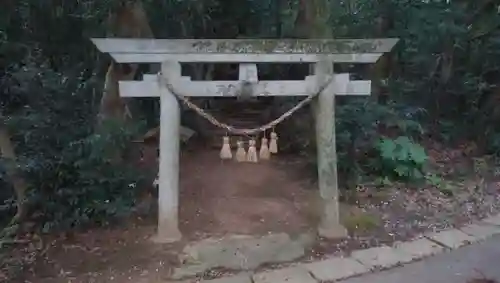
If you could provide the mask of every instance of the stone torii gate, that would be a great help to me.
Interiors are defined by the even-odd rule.
[[[371,90],[371,82],[363,80],[350,80],[348,73],[334,74],[334,63],[375,63],[383,53],[389,52],[397,42],[397,39],[363,39],[271,40],[267,39],[245,40],[146,39],[95,38],[91,40],[101,52],[109,53],[117,63],[161,63],[161,75],[180,94],[193,97],[233,97],[239,94],[243,86],[251,85],[251,95],[256,96],[306,96],[322,90],[313,101],[317,145],[318,175],[319,191],[323,205],[321,219],[318,231],[321,236],[329,238],[337,238],[346,236],[346,229],[339,223],[339,216],[334,109],[335,105],[335,95],[369,95]],[[160,118],[158,224],[157,241],[166,243],[180,240],[182,236],[178,227],[180,108],[178,100],[157,75],[144,75],[143,81],[119,81],[119,88],[121,97],[159,97],[161,106]],[[190,77],[181,76],[181,63],[239,63],[239,81],[191,81]],[[258,81],[256,63],[314,63],[314,74],[308,76],[302,81]]]

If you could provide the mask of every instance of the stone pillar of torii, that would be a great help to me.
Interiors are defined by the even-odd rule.
[[[383,53],[389,52],[397,42],[397,39],[309,39],[305,40],[289,39],[280,40],[262,39],[227,40],[219,39],[210,40],[184,39],[146,39],[94,38],[93,42],[101,52],[109,53],[117,63],[161,63],[161,75],[166,80],[160,80],[157,74],[144,76],[142,81],[119,81],[119,88],[121,97],[159,97],[161,106],[160,119],[158,198],[158,229],[155,241],[166,243],[178,241],[182,238],[178,223],[179,200],[179,161],[180,139],[180,116],[181,108],[178,100],[162,82],[167,80],[178,93],[193,97],[233,97],[239,94],[243,84],[251,83],[252,96],[307,96],[322,89],[312,102],[317,144],[318,185],[323,207],[318,231],[320,236],[328,238],[340,238],[346,236],[346,229],[340,224],[339,215],[335,127],[335,95],[369,95],[371,90],[371,81],[361,80],[351,80],[348,73],[338,74],[334,73],[334,63],[375,63]],[[190,77],[181,76],[181,63],[240,63],[239,81],[192,81]],[[256,63],[314,63],[314,73],[307,77],[302,81],[258,81]],[[320,87],[328,81],[329,85],[323,89]]]

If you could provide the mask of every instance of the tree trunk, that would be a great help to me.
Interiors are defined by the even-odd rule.
[[[127,118],[132,118],[125,100],[120,97],[118,83],[119,80],[132,80],[136,75],[138,68],[138,64],[117,64],[112,62],[108,68],[105,81],[103,94],[101,100],[98,116],[99,126],[103,122],[110,119],[121,122],[125,122]],[[114,13],[109,16],[108,21],[108,37],[135,38],[153,38],[153,34],[141,1],[128,2],[127,1]]]
[[[299,0],[299,9],[295,24],[295,35],[300,38],[330,38],[333,36],[331,28],[328,23],[330,15],[329,0]]]
[[[16,197],[16,203],[17,209],[16,214],[12,220],[10,224],[18,223],[22,222],[26,214],[26,207],[25,205],[27,189],[27,185],[25,181],[19,173],[16,166],[17,162],[17,158],[11,140],[10,136],[6,127],[2,124],[0,124],[0,157],[7,160],[6,173],[14,189]]]
[[[371,95],[381,103],[383,104],[387,101],[386,85],[383,80],[388,77],[392,61],[392,53],[388,53],[383,55],[377,62],[370,67],[370,78],[372,82],[372,90]],[[382,8],[382,12],[377,19],[376,24],[376,31],[375,38],[383,38],[387,37],[387,33],[393,24],[393,20],[391,8],[391,3],[388,1],[381,1]]]

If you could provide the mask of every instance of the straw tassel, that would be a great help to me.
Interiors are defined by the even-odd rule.
[[[276,134],[273,129],[273,132],[271,132],[270,137],[269,152],[273,154],[274,154],[278,153],[278,149],[277,142],[278,138],[277,134]]]
[[[243,141],[237,141],[237,148],[235,156],[237,162],[245,162],[246,160],[246,155],[247,155],[245,151]]]
[[[225,159],[232,159],[232,154],[230,146],[230,139],[228,136],[224,136],[223,139],[223,144],[220,153],[220,158],[224,160]]]
[[[257,163],[258,161],[257,155],[256,144],[255,140],[251,139],[249,142],[249,146],[247,154],[247,162]]]
[[[259,158],[262,159],[266,160],[270,159],[270,153],[268,145],[268,139],[265,137],[264,136],[261,140],[261,145],[259,153]]]

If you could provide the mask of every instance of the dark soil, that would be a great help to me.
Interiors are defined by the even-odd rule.
[[[308,212],[309,195],[314,194],[307,183],[297,178],[295,172],[299,169],[290,164],[282,164],[279,159],[255,164],[247,163],[238,163],[234,161],[221,161],[216,151],[203,151],[185,155],[181,170],[181,202],[180,207],[181,229],[185,236],[191,239],[197,239],[201,237],[222,235],[227,233],[238,234],[264,235],[270,232],[280,232],[297,233],[310,227],[311,218]],[[289,170],[282,170],[287,165]]]

